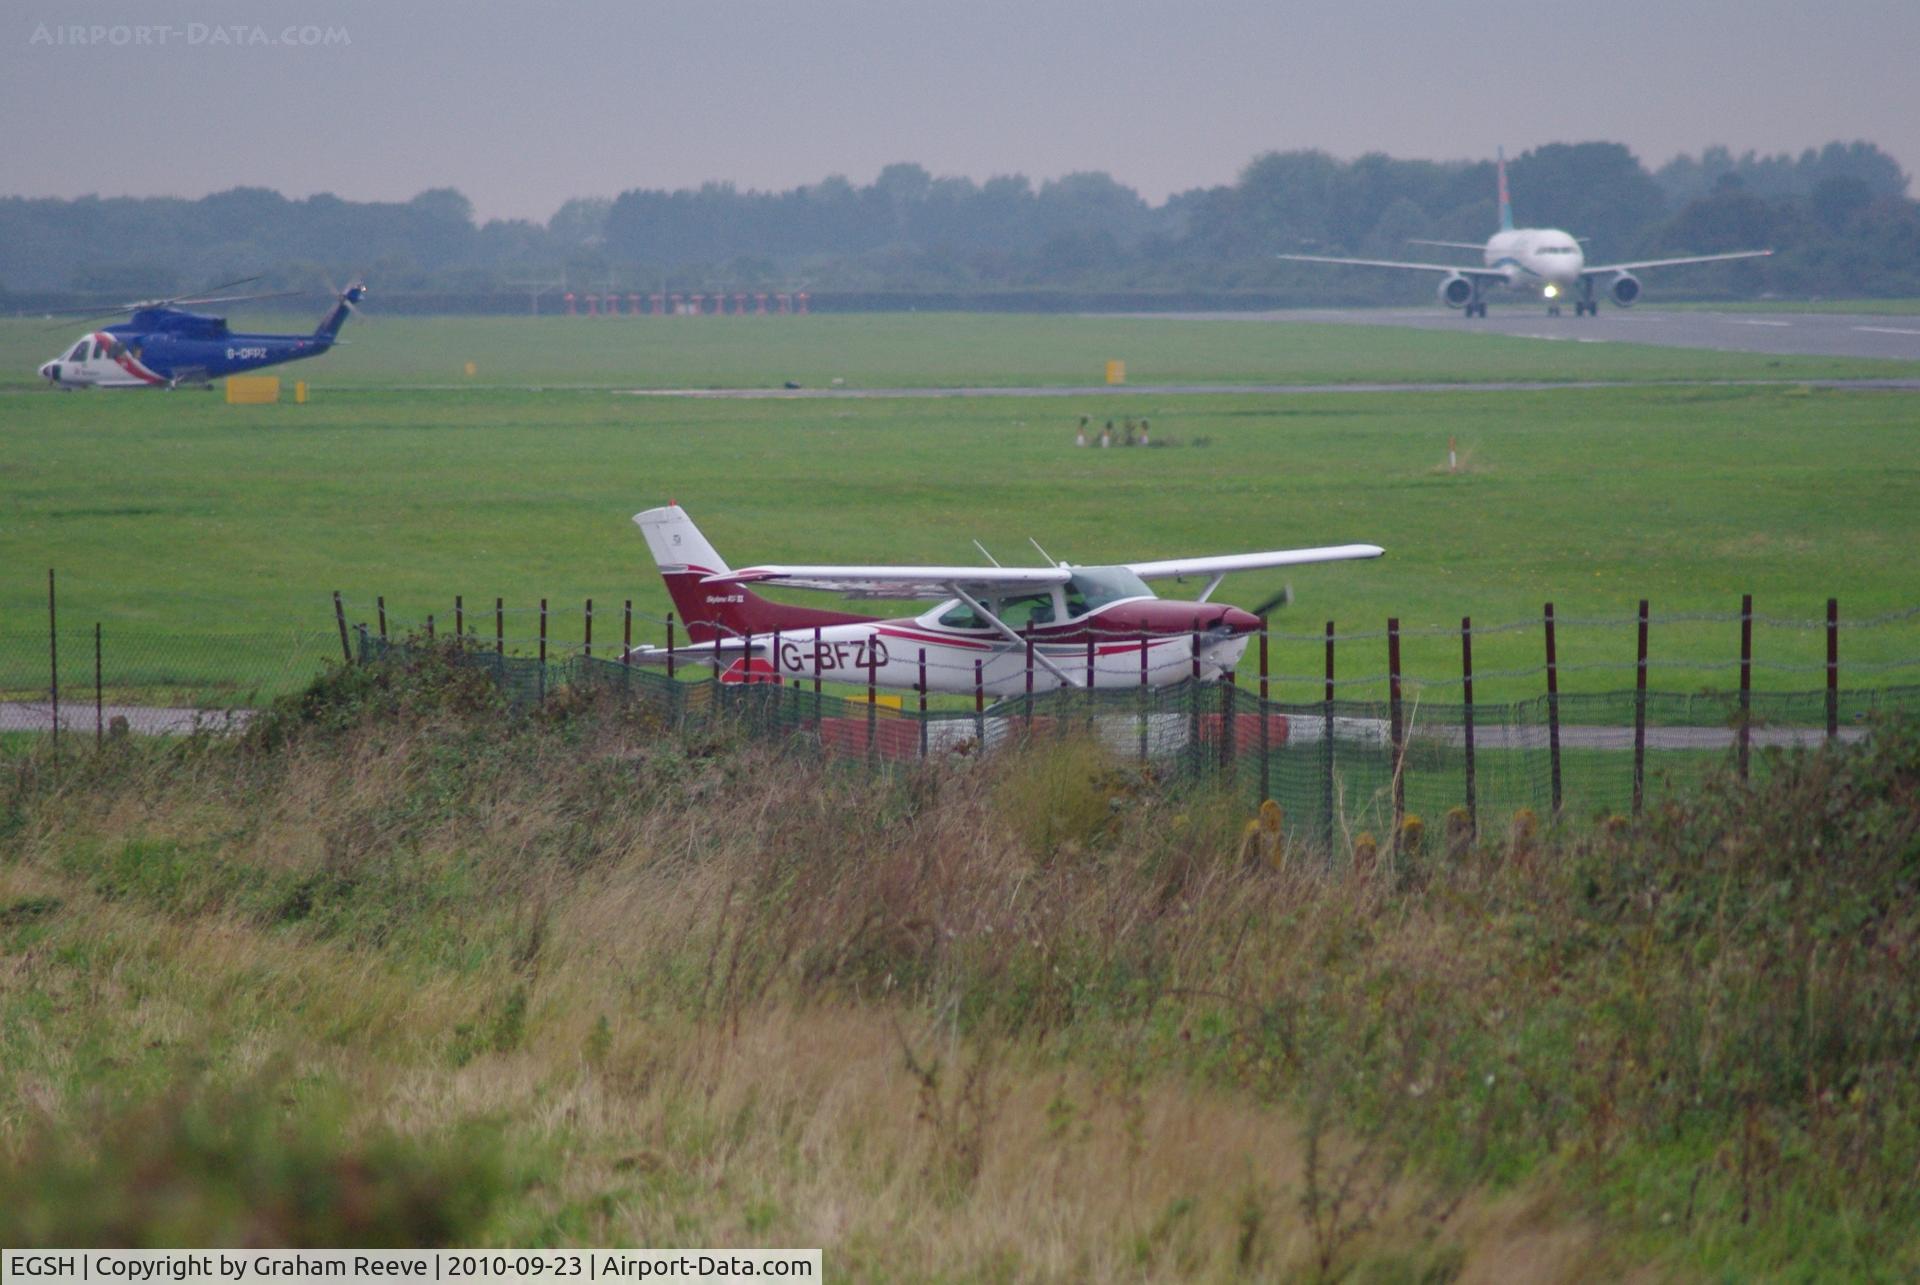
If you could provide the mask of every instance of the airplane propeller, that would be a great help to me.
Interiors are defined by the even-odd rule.
[[[1292,588],[1289,583],[1278,592],[1249,610],[1252,615],[1264,618],[1274,609],[1290,606],[1294,600]]]

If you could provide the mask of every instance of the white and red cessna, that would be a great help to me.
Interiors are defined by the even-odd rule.
[[[1063,563],[1047,567],[770,565],[731,570],[682,509],[672,504],[634,515],[688,631],[688,644],[675,648],[635,647],[626,656],[634,663],[694,662],[726,666],[722,681],[747,682],[803,677],[900,689],[1002,696],[1061,687],[1167,685],[1190,677],[1217,678],[1234,668],[1261,621],[1257,614],[1207,600],[1229,572],[1382,556],[1382,547],[1362,544],[1085,567]],[[941,600],[920,616],[887,619],[772,602],[747,588],[756,585],[830,591],[849,598]],[[1196,602],[1157,599],[1145,581],[1192,576],[1207,581]]]

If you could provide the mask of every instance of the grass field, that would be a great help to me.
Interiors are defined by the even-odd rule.
[[[61,569],[66,620],[79,630],[101,619],[114,639],[326,635],[335,587],[368,622],[379,594],[402,623],[506,597],[515,638],[531,639],[538,598],[554,603],[556,640],[577,639],[582,600],[658,616],[668,605],[629,514],[677,498],[732,560],[974,561],[976,536],[1005,561],[1022,560],[1032,535],[1056,556],[1089,562],[1360,540],[1388,547],[1384,561],[1235,578],[1224,596],[1253,603],[1291,579],[1299,605],[1275,620],[1279,632],[1379,630],[1390,615],[1414,632],[1522,620],[1552,599],[1563,618],[1625,618],[1645,596],[1657,614],[1733,612],[1748,591],[1764,616],[1812,621],[1835,595],[1848,622],[1920,603],[1920,575],[1908,553],[1920,535],[1920,449],[1910,395],[1780,387],[1296,395],[1238,394],[1023,399],[699,402],[563,388],[392,388],[459,350],[449,335],[491,335],[508,384],[572,374],[587,383],[622,382],[607,336],[672,336],[644,352],[652,383],[744,382],[755,364],[816,379],[835,344],[871,378],[894,384],[1086,379],[1097,355],[1124,355],[1136,379],[1274,379],[1255,354],[1271,349],[1297,378],[1650,377],[1825,370],[1843,365],[1685,352],[1360,328],[1258,327],[1041,318],[818,318],[760,322],[394,322],[360,332],[367,343],[308,366],[316,394],[308,406],[229,407],[211,393],[16,393],[0,400],[0,656],[38,665],[47,566]],[[1664,622],[1654,632],[1654,685],[1679,690],[1730,683],[1737,631],[1729,622]],[[1631,628],[1570,625],[1562,630],[1563,683],[1575,691],[1630,686]],[[1147,416],[1164,448],[1083,452],[1070,445],[1078,416]],[[1848,635],[1845,662],[1881,666],[1920,655],[1914,626]],[[1824,655],[1819,633],[1760,626],[1760,660],[1815,668]],[[1475,659],[1485,673],[1538,667],[1537,630],[1482,638]],[[1407,671],[1440,680],[1457,675],[1457,639],[1414,635],[1407,642]],[[1279,641],[1274,669],[1305,681],[1321,669],[1318,643]],[[1341,673],[1355,678],[1385,671],[1383,643],[1347,650]],[[1816,687],[1817,669],[1761,670],[1762,686]],[[1537,693],[1537,677],[1482,682],[1482,699]],[[1461,472],[1445,471],[1448,439],[1459,441]]]

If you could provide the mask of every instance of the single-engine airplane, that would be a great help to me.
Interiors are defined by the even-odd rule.
[[[1496,287],[1536,294],[1546,302],[1548,315],[1559,316],[1561,299],[1573,298],[1576,316],[1598,316],[1596,285],[1600,278],[1612,277],[1605,291],[1618,307],[1632,307],[1643,291],[1635,272],[1646,269],[1770,256],[1771,249],[1766,249],[1587,266],[1579,239],[1559,229],[1514,227],[1503,151],[1497,161],[1499,230],[1483,244],[1415,239],[1414,244],[1481,252],[1483,267],[1296,254],[1278,254],[1282,260],[1438,273],[1443,275],[1437,289],[1439,300],[1449,308],[1464,310],[1464,317],[1487,317],[1486,290]]]
[[[365,287],[357,281],[338,293],[334,306],[311,334],[232,333],[224,318],[186,311],[186,305],[236,302],[272,295],[225,296],[142,301],[111,310],[131,312],[129,321],[83,334],[61,355],[41,365],[38,373],[59,389],[173,387],[210,384],[217,378],[323,354],[333,346],[343,322],[365,294]]]
[[[689,634],[684,648],[636,647],[625,653],[631,663],[703,663],[723,667],[723,682],[761,682],[803,676],[917,691],[924,648],[927,691],[1001,696],[1066,687],[1164,686],[1190,677],[1217,678],[1234,668],[1266,610],[1282,602],[1283,594],[1252,612],[1208,600],[1225,575],[1237,571],[1380,557],[1384,549],[1366,544],[1151,561],[1107,566],[958,566],[766,565],[731,570],[683,510],[674,503],[634,515]],[[918,617],[884,618],[777,603],[753,593],[753,585],[829,591],[851,598],[939,600]],[[1203,578],[1206,586],[1192,603],[1158,599],[1147,580]]]

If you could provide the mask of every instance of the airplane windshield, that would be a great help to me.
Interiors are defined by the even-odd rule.
[[[1127,598],[1152,597],[1152,592],[1140,578],[1124,566],[1077,569],[1073,574],[1067,593],[1070,615],[1077,616]]]
[[[74,362],[83,362],[87,360],[90,340],[81,340],[70,354],[67,360]]]

